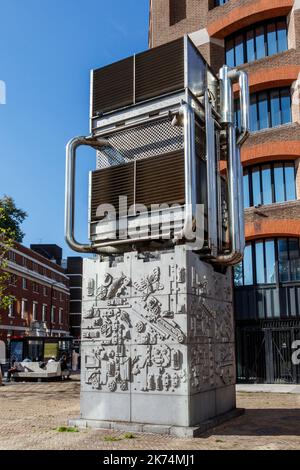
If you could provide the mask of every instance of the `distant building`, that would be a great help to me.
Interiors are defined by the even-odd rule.
[[[8,309],[0,309],[0,340],[5,342],[14,337],[28,335],[41,335],[61,337],[69,335],[69,279],[62,267],[34,251],[15,242],[14,247],[10,250],[7,271],[10,277],[7,293],[14,296],[15,300]]]
[[[81,325],[82,303],[82,278],[83,258],[79,256],[77,257],[68,257],[66,261],[66,273],[69,278],[70,294],[70,316],[69,320],[70,328],[70,334],[76,339],[80,340],[81,332]]]
[[[81,330],[82,293],[82,268],[83,258],[79,256],[69,257],[67,259],[63,259],[62,253],[62,249],[58,246],[54,244],[32,244],[30,248],[43,256],[63,267],[65,274],[69,277],[70,297],[69,321],[70,331],[70,335],[74,337],[74,339],[80,340]]]

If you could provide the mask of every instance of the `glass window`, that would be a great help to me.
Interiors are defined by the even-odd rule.
[[[272,123],[271,123],[273,127],[277,126],[281,124],[281,118],[280,101],[280,97],[279,90],[272,90],[270,93],[270,101],[271,111]]]
[[[216,6],[214,7],[220,6],[225,4],[230,0],[215,0],[214,5]]]
[[[288,270],[289,272],[288,265],[288,250],[287,239],[279,239],[278,242],[278,253],[279,273],[279,279],[281,282],[288,281],[289,275]]]
[[[262,174],[262,184],[263,200],[263,204],[270,204],[273,202],[272,193],[271,171],[271,166],[269,165],[264,165],[261,172]]]
[[[291,111],[291,105],[290,88],[280,88],[257,93],[251,94],[250,99],[250,130],[253,132],[264,129],[285,124],[291,122],[292,118]],[[238,102],[235,103],[236,122],[239,123],[240,118],[238,114],[239,112]]]
[[[285,200],[284,181],[284,175],[283,168],[282,164],[275,164],[274,167],[274,174],[275,194],[275,202],[282,202]]]
[[[33,314],[32,312],[33,321],[36,321],[37,319],[37,303],[35,302],[33,302]]]
[[[244,57],[244,42],[243,35],[240,35],[236,37],[235,42],[235,65],[237,66],[242,64],[245,62]]]
[[[265,30],[264,26],[260,26],[255,29],[256,42],[255,40],[256,48],[256,59],[259,59],[265,57],[266,53],[265,48]]]
[[[278,21],[277,24],[277,38],[278,48],[278,52],[282,52],[287,50],[288,49],[287,36],[287,26],[286,21]]]
[[[300,281],[300,250],[298,238],[279,238],[273,239],[259,240],[247,243],[244,254],[244,259],[239,265],[235,267],[234,274],[234,278],[235,286],[269,284],[276,284],[278,279],[279,282]],[[278,316],[280,309],[279,299],[274,297],[274,310]],[[264,292],[261,297],[266,297]]]
[[[258,113],[259,127],[260,129],[264,129],[270,127],[269,124],[268,102],[268,94],[264,92],[263,93],[259,93],[258,98]]]
[[[296,200],[296,196],[295,175],[295,168],[294,163],[285,163],[284,170],[285,184],[286,196],[285,200],[288,201],[292,200]]]
[[[256,267],[256,278],[257,284],[264,284],[265,282],[264,258],[264,246],[262,241],[260,241],[255,243],[255,247]]]
[[[292,162],[287,162],[279,163],[275,163],[252,167],[248,168],[244,170],[244,208],[263,204],[268,204],[293,200],[296,200],[296,179],[294,163]]]
[[[45,322],[47,318],[47,305],[43,304],[42,311],[42,321]]]
[[[268,51],[268,55],[273,55],[277,53],[277,44],[276,27],[276,23],[271,23],[267,25],[267,41]]]
[[[234,45],[234,40],[229,40],[226,49],[226,64],[229,66],[234,67],[235,65]]]
[[[292,119],[291,114],[291,101],[290,90],[286,88],[280,90],[281,113],[281,124],[285,124],[291,122]]]
[[[253,132],[258,130],[258,124],[257,105],[257,96],[254,94],[250,96],[250,128]]]
[[[281,18],[279,19],[273,19],[252,25],[227,37],[225,41],[226,63],[230,66],[235,66],[240,65],[243,63],[250,62],[288,50],[287,33],[287,27],[286,18]]]
[[[250,207],[250,196],[249,179],[249,175],[247,171],[244,175],[243,183],[244,199],[244,207],[246,208]]]
[[[265,245],[266,268],[266,283],[274,283],[276,282],[275,275],[275,247],[274,240],[266,240]]]
[[[293,281],[299,281],[300,279],[300,264],[299,247],[299,243],[298,239],[289,239],[288,243],[289,247],[289,251],[290,271],[290,280]]]
[[[244,268],[244,285],[252,285],[253,283],[253,272],[252,253],[252,246],[253,245],[249,244],[245,246],[244,257],[244,264],[243,262]]]
[[[255,60],[255,45],[254,32],[255,31],[251,30],[246,33],[246,42],[247,58],[247,62],[251,62]]]
[[[253,205],[256,206],[262,204],[261,195],[260,173],[260,171],[259,167],[254,167],[252,171],[252,185],[253,201]]]

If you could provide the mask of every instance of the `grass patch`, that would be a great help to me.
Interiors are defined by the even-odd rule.
[[[130,432],[127,432],[129,433],[126,433],[123,435],[123,439],[134,439],[136,436]]]
[[[109,436],[105,436],[103,440],[109,442],[114,442],[122,440],[122,438],[121,437]]]
[[[117,437],[115,436],[109,435],[104,437],[103,440],[107,442],[114,442],[123,440],[128,439],[133,439],[136,437],[133,433],[129,432]]]
[[[79,432],[78,428],[72,427],[61,426],[61,427],[56,428],[55,430],[58,432],[64,433],[65,432],[71,433],[75,433]]]

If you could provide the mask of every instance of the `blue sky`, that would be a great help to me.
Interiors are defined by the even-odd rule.
[[[65,256],[75,254],[65,245],[63,233],[64,201],[65,145],[72,136],[89,134],[89,71],[141,51],[147,48],[149,0],[0,0],[1,13],[0,28],[0,79],[6,83],[6,105],[0,105],[0,195],[7,194],[14,198],[17,205],[28,212],[28,218],[22,226],[26,234],[23,244],[38,243],[56,243],[63,247]],[[88,171],[95,166],[94,151],[82,150],[79,154],[77,193],[77,233],[80,240],[87,241],[87,185]]]

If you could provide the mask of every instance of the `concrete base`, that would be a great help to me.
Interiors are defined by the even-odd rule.
[[[194,427],[172,426],[146,424],[127,422],[105,421],[78,419],[70,420],[68,425],[82,429],[90,428],[93,429],[130,432],[142,433],[155,433],[164,435],[168,435],[180,438],[194,438],[199,436],[211,429],[224,423],[229,420],[239,417],[244,413],[244,409],[235,409],[215,417],[200,424]]]

